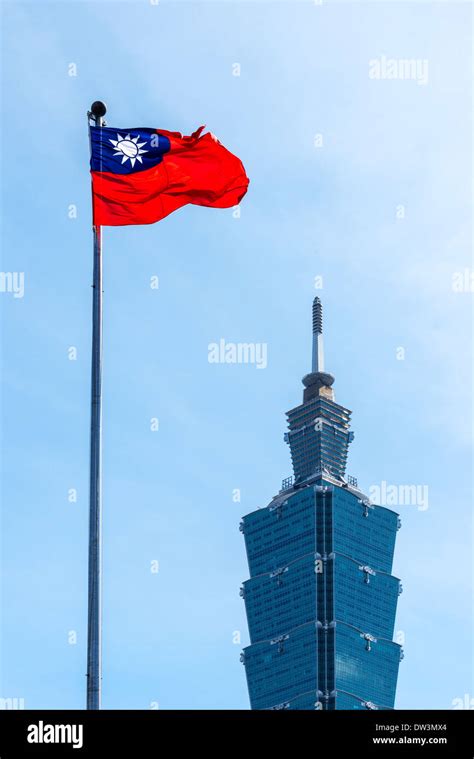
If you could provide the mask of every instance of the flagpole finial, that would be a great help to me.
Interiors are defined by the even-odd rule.
[[[105,104],[101,101],[94,101],[91,106],[90,111],[96,120],[104,117],[106,113],[107,109]]]

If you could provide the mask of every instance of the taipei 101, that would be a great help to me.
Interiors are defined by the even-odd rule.
[[[273,752],[294,738],[351,755],[474,756],[469,711],[474,710],[473,603],[473,305],[474,283],[472,178],[473,0],[5,0],[0,5],[2,120],[1,334],[0,621],[0,759],[115,753],[142,756],[171,745],[178,751],[249,751],[249,730]]]

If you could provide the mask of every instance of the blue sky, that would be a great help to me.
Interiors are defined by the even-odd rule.
[[[3,3],[3,272],[24,272],[24,298],[0,292],[3,315],[2,638],[1,696],[24,698],[26,708],[83,708],[85,697],[91,282],[92,249],[86,110],[95,98],[107,101],[109,126],[165,128],[188,134],[203,123],[243,160],[252,184],[236,219],[231,211],[187,206],[156,225],[104,229],[104,708],[248,708],[245,675],[238,654],[248,641],[240,584],[248,575],[239,518],[269,501],[291,471],[283,413],[302,401],[301,378],[310,368],[310,307],[317,293],[325,308],[326,366],[335,376],[336,400],[353,410],[354,438],[347,467],[365,491],[379,482],[428,486],[429,509],[399,506],[403,526],[397,537],[394,572],[404,582],[395,629],[405,636],[396,707],[450,709],[454,698],[473,697],[471,648],[472,624],[471,422],[472,290],[452,288],[455,274],[471,268],[470,6],[464,3],[162,2]],[[209,364],[208,344],[219,340],[267,343],[269,366]],[[428,81],[369,78],[369,61],[383,57],[428,61]],[[68,501],[69,489],[77,490],[77,503]],[[149,287],[153,276],[159,276],[159,290]],[[160,430],[149,430],[155,416]]]

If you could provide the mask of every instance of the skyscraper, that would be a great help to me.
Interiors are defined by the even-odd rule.
[[[290,447],[294,476],[283,481],[281,490],[268,505],[244,516],[240,528],[244,535],[250,574],[240,590],[245,602],[251,644],[242,653],[252,709],[334,710],[393,709],[399,662],[403,656],[401,647],[392,640],[398,595],[401,591],[400,581],[391,574],[395,537],[401,521],[395,512],[371,502],[358,488],[357,481],[345,475],[347,454],[354,435],[349,429],[351,412],[335,402],[333,387],[334,377],[324,370],[322,310],[320,299],[316,297],[313,303],[312,371],[303,378],[303,403],[288,411],[288,431],[284,438]]]

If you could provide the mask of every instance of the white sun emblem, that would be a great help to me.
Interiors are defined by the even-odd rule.
[[[124,137],[117,133],[117,140],[108,140],[113,144],[115,151],[114,156],[122,156],[122,165],[129,159],[133,168],[136,161],[142,163],[142,154],[143,154],[149,151],[141,149],[147,143],[145,142],[139,143],[140,135],[137,135],[135,138],[131,138],[130,134]]]

